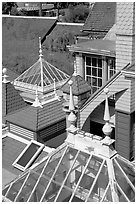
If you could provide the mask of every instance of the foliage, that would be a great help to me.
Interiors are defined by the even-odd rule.
[[[74,7],[75,6],[70,5],[68,10],[66,12],[64,19],[64,21],[68,22],[79,23],[84,23],[89,13],[89,8],[88,10],[87,6],[83,5],[78,5]]]
[[[85,5],[89,6],[88,5],[90,4],[87,2],[71,2],[67,1],[69,2],[51,2],[53,3],[55,8],[62,9],[68,8],[70,6]]]
[[[15,2],[2,2],[2,13],[5,14],[9,14],[10,11],[11,13],[12,8],[15,7],[16,8],[17,7],[17,3]]]
[[[75,38],[74,36],[79,34],[81,29],[83,28],[81,26],[69,25],[57,25],[52,32],[47,38],[47,39],[44,43],[45,47],[50,49],[52,51],[56,52],[60,51],[61,52],[65,52],[63,51],[67,52],[68,50],[67,46],[70,45],[74,44],[75,42]]]
[[[39,52],[38,37],[44,35],[51,25],[51,21],[39,19],[30,19],[3,17],[2,20],[2,60],[3,66],[8,67],[14,71],[21,73],[27,69],[38,60],[39,56]],[[73,30],[79,30],[74,27],[70,33],[70,28],[64,28],[56,26],[52,33],[48,36],[46,41],[42,44],[43,49],[43,53],[44,59],[58,68],[64,71],[69,74],[72,74],[73,70],[73,57],[70,53],[66,51],[66,44],[73,42]],[[50,41],[53,42],[50,45]]]

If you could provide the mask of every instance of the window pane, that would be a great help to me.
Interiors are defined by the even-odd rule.
[[[102,59],[98,59],[98,67],[102,67]]]
[[[98,67],[97,66],[97,59],[96,58],[92,58],[92,66]]]
[[[106,168],[106,163],[105,163],[100,173],[94,186],[92,191],[91,191],[90,195],[88,199],[88,201],[94,202],[95,201],[99,201],[97,202],[101,201],[102,198],[108,185],[109,180],[107,166]],[[99,171],[101,163],[99,161],[98,165],[97,172]],[[108,196],[105,201],[111,201],[111,200]],[[89,170],[92,172],[93,172],[93,170]],[[94,171],[96,170],[93,167]],[[96,173],[94,176],[96,177]],[[92,187],[93,186],[89,187],[92,188]]]
[[[96,68],[92,68],[92,74],[93,76],[97,76],[97,69]]]
[[[98,77],[102,77],[102,69],[98,69]]]
[[[92,84],[93,86],[97,86],[97,78],[93,77],[92,78]]]
[[[86,65],[90,65],[91,67],[91,58],[90,57],[86,57]]]
[[[87,75],[86,80],[89,84],[90,86],[91,84],[91,77],[88,77]]]
[[[131,168],[126,162],[126,161],[123,160],[119,157],[116,158],[116,159],[119,164],[130,180],[134,186],[135,184],[135,173],[132,166]]]
[[[112,72],[114,71],[110,70],[110,79],[112,77],[114,73]]]
[[[63,188],[60,193],[58,198],[56,202],[69,202],[69,200],[71,196],[72,192],[68,190],[70,189],[69,188],[65,189],[67,188]]]
[[[102,85],[102,79],[98,79],[98,87],[101,87]]]
[[[113,163],[114,164],[114,168],[115,174],[116,179],[119,185],[130,201],[134,201],[135,195],[135,194],[129,183],[127,181],[124,175],[120,169],[115,162],[115,159]],[[121,193],[121,196],[123,196],[125,195]],[[119,196],[120,198],[120,195]]]
[[[93,94],[97,89],[97,87],[92,87]]]
[[[91,67],[86,67],[86,75],[91,75]]]
[[[18,192],[20,189],[23,183],[27,176],[27,173],[25,176],[20,179],[16,182],[12,184],[12,186],[9,191],[7,195],[5,196],[8,198],[12,201],[14,202],[15,197],[17,196]]]
[[[20,194],[19,195],[17,199],[17,202],[19,202],[23,200],[23,202],[27,202],[28,199],[37,181],[39,177],[39,175],[34,173],[31,173],[28,178],[25,184],[22,189]]]
[[[103,201],[104,202],[112,202],[113,200],[112,199],[111,188],[109,187],[105,197]]]
[[[32,143],[22,156],[17,162],[17,164],[21,165],[21,166],[25,167],[30,160],[38,150],[40,147],[41,146]]]

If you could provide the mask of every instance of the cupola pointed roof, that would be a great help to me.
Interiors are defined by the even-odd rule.
[[[62,71],[46,61],[43,57],[42,52],[41,44],[41,40],[39,38],[39,59],[28,69],[17,78],[14,81],[14,86],[15,84],[16,88],[19,88],[23,90],[34,91],[36,90],[36,85],[35,87],[36,83],[38,87],[38,91],[44,93],[44,92],[48,92],[54,89],[54,79],[56,83],[56,88],[57,88],[64,84],[69,77],[66,73]]]
[[[79,75],[75,73],[77,72],[74,72],[74,73],[61,88],[61,90],[65,93],[69,94],[70,92],[70,88],[68,82],[68,81],[72,80],[73,84],[72,85],[72,89],[73,95],[78,96],[91,90],[91,89],[90,85]]]

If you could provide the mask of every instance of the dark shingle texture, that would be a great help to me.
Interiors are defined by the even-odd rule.
[[[7,118],[7,121],[14,124],[32,131],[37,131],[45,128],[46,127],[59,121],[65,119],[65,113],[62,109],[62,102],[56,100],[43,105],[43,108],[39,107],[27,106],[29,107],[23,108],[23,109],[12,114],[7,115],[6,120]]]
[[[116,21],[117,27],[117,34],[130,35],[134,35],[135,33],[135,2],[117,2],[117,23]]]
[[[11,112],[15,111],[19,109],[27,106],[27,105],[23,99],[20,95],[19,93],[14,87],[11,83],[8,83],[4,84],[3,82],[2,87],[2,97],[5,102],[6,100],[6,106],[7,114]]]
[[[27,106],[26,102],[23,99],[20,95],[19,93],[10,82],[8,83],[2,83],[2,117],[5,117],[7,113],[8,114],[22,108]]]
[[[61,90],[65,93],[69,94],[70,92],[70,84],[69,86],[68,81],[71,80],[73,81],[72,87],[72,91],[73,95],[74,95],[78,96],[91,90],[91,88],[87,82],[79,75],[75,75],[77,76],[73,76],[69,78],[71,79],[67,80],[67,82],[62,86]]]
[[[99,31],[107,31],[112,27],[115,22],[116,3],[117,2],[96,2],[93,7],[83,27],[83,30]]]

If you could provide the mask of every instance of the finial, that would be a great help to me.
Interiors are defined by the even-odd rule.
[[[76,60],[74,60],[74,71],[73,76],[77,76],[77,67]]]
[[[109,121],[110,119],[109,109],[108,102],[108,95],[109,91],[107,87],[106,89],[105,87],[104,92],[106,95],[105,108],[104,119],[105,121]]]
[[[110,118],[109,108],[108,103],[108,93],[109,91],[107,87],[106,89],[105,87],[104,92],[106,95],[105,106],[104,119],[106,122],[102,129],[103,133],[110,138],[111,132],[112,132],[112,128],[109,122]]]
[[[7,74],[6,76],[7,69],[5,68],[4,67],[2,71],[4,75],[3,76],[3,81],[1,82],[6,83],[10,81],[7,80],[8,76]]]
[[[70,111],[74,111],[75,110],[73,96],[72,91],[72,87],[73,81],[71,79],[68,83],[70,86],[70,96],[69,105],[69,109]]]
[[[70,94],[69,107],[69,111],[71,111],[71,112],[68,117],[68,121],[69,120],[71,124],[75,124],[76,120],[76,115],[75,117],[74,110],[75,110],[73,97],[72,90],[72,86],[73,82],[71,79],[68,83],[70,86]]]
[[[36,96],[35,100],[32,105],[32,106],[36,107],[40,106],[42,109],[43,107],[40,102],[38,96],[38,88],[36,83]]]
[[[39,37],[39,57],[41,58],[43,56],[42,53],[41,41],[41,37]]]

